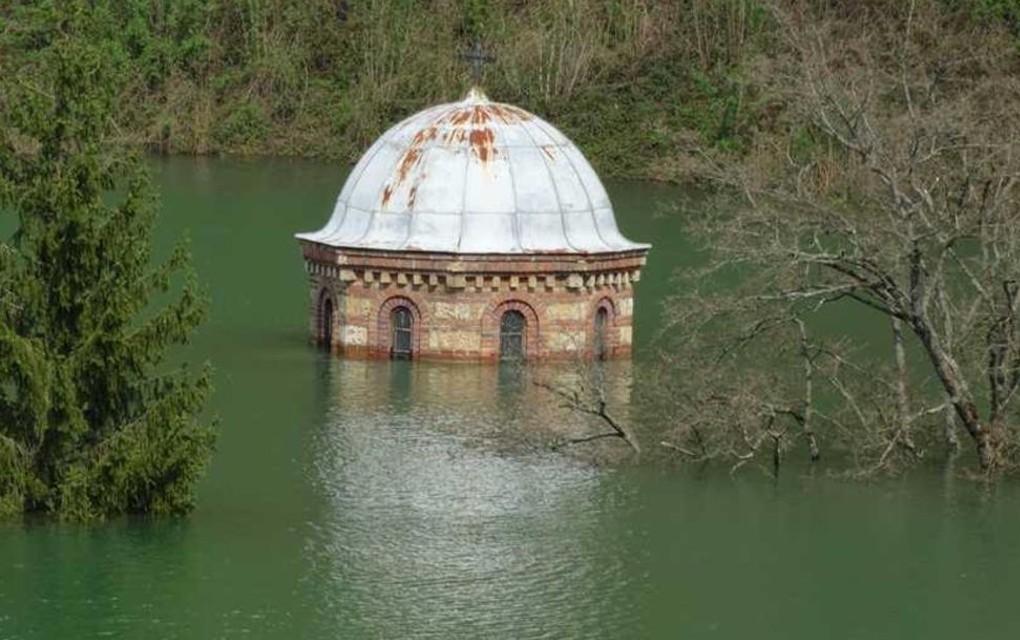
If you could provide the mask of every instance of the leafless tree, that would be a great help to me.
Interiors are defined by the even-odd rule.
[[[785,131],[766,138],[739,165],[705,154],[714,176],[739,193],[739,200],[692,220],[692,230],[711,257],[706,268],[685,274],[684,294],[671,301],[669,314],[680,335],[665,362],[673,371],[697,365],[698,374],[669,395],[689,409],[671,444],[696,456],[710,453],[690,446],[707,440],[706,431],[731,433],[720,450],[736,456],[755,453],[763,441],[799,437],[812,458],[818,458],[820,439],[862,456],[862,469],[888,468],[896,460],[918,459],[925,451],[919,442],[955,441],[955,423],[969,433],[983,470],[1003,469],[1016,459],[1017,397],[1020,386],[1020,192],[1020,66],[1015,45],[999,33],[948,27],[938,2],[910,2],[885,24],[832,20],[777,8],[773,15],[783,26],[783,55],[760,62],[755,72],[770,79],[768,89],[784,109]],[[831,328],[836,316],[863,326],[847,332]]]
[[[570,370],[565,372],[561,371],[560,379],[554,383],[545,377],[537,376],[532,380],[534,384],[559,398],[561,408],[577,413],[592,416],[609,429],[590,434],[580,435],[562,439],[553,444],[554,449],[576,444],[586,443],[609,438],[618,438],[628,445],[635,454],[641,454],[641,449],[638,440],[628,427],[610,411],[607,395],[605,374],[600,363],[587,362],[579,359]]]

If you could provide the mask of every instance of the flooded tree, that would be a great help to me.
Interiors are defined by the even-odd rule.
[[[753,456],[768,443],[775,457],[799,441],[813,459],[827,446],[852,452],[862,470],[879,470],[916,458],[940,440],[953,441],[958,424],[972,440],[982,468],[992,470],[1014,465],[1017,459],[1017,397],[1020,386],[1020,199],[1017,182],[1020,171],[1020,60],[1009,36],[984,25],[962,30],[936,3],[909,2],[891,16],[833,20],[810,12],[774,13],[784,39],[782,55],[759,63],[757,72],[768,78],[782,126],[759,140],[757,149],[737,169],[712,159],[714,176],[739,194],[739,200],[695,218],[691,226],[709,254],[708,267],[687,274],[684,294],[670,304],[678,336],[668,366],[696,368],[699,375],[675,378],[667,392],[694,413],[678,427],[671,442],[694,455],[728,455],[738,462]],[[854,329],[835,330],[834,318]]]
[[[635,454],[641,454],[641,447],[636,437],[626,425],[611,413],[607,392],[606,373],[602,364],[578,360],[568,372],[560,372],[561,381],[555,382],[540,377],[533,381],[536,386],[554,395],[559,401],[559,406],[568,411],[595,418],[604,428],[596,433],[563,438],[552,445],[552,449],[559,449],[567,446],[592,442],[609,438],[619,439],[631,448]]]
[[[0,515],[47,511],[68,519],[85,520],[125,513],[178,513],[191,507],[194,485],[210,455],[214,437],[211,427],[199,417],[210,389],[210,372],[172,363],[169,350],[186,342],[203,316],[204,305],[183,247],[155,267],[151,247],[157,202],[139,158],[120,153],[112,115],[123,75],[122,59],[102,15],[81,1],[19,8],[24,20],[3,34],[0,49],[0,226],[6,230],[0,241]]]

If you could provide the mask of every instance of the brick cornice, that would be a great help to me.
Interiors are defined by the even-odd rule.
[[[310,261],[327,265],[348,266],[357,268],[415,272],[501,274],[563,273],[568,272],[588,273],[593,272],[637,270],[645,264],[647,249],[591,254],[542,253],[530,254],[460,254],[340,248],[305,240],[300,240],[304,257]]]

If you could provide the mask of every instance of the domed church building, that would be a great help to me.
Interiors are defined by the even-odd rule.
[[[314,340],[335,352],[354,357],[455,359],[460,360],[605,358],[628,356],[631,352],[634,291],[650,245],[630,241],[619,233],[609,198],[594,170],[575,146],[553,126],[523,109],[491,101],[476,87],[461,101],[429,108],[394,126],[373,144],[350,173],[328,222],[318,231],[298,234],[310,280],[310,329]]]

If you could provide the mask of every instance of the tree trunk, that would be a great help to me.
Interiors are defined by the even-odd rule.
[[[813,363],[808,342],[805,324],[799,318],[795,320],[798,326],[800,339],[800,347],[804,370],[804,382],[805,388],[801,419],[802,423],[802,429],[808,443],[809,455],[812,462],[819,461],[820,453],[813,427]]]
[[[947,393],[945,397],[944,424],[944,434],[947,445],[958,451],[960,447],[960,443],[956,433],[955,412],[950,396]]]
[[[903,444],[913,452],[915,448],[909,431],[911,422],[908,390],[907,369],[902,323],[898,317],[892,316],[892,324],[896,371],[896,384],[899,419],[899,427]]]
[[[983,469],[991,469],[995,464],[995,452],[988,429],[982,422],[975,402],[955,362],[944,350],[937,335],[932,331],[930,325],[922,317],[913,319],[913,327],[933,365],[946,393],[950,399],[964,427],[976,443],[980,464]]]

